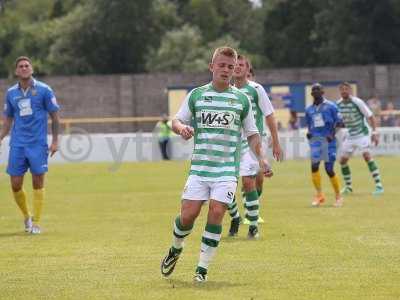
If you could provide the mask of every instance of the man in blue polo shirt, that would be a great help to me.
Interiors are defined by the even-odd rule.
[[[31,60],[27,57],[18,57],[15,63],[15,74],[18,79],[18,83],[8,89],[5,97],[4,106],[4,118],[3,127],[0,136],[0,147],[2,141],[12,127],[10,142],[9,160],[8,161],[7,172],[10,176],[12,189],[14,198],[24,217],[25,231],[35,234],[40,234],[41,230],[39,224],[44,196],[44,180],[45,174],[48,170],[48,155],[52,156],[58,149],[58,142],[59,120],[58,114],[59,106],[52,90],[49,86],[42,82],[36,80],[32,77],[33,71]],[[23,184],[24,176],[29,167],[32,176],[33,194],[33,219],[29,211]],[[52,129],[52,142],[49,148],[47,142],[47,128],[48,114],[52,121],[51,127]]]
[[[334,206],[339,208],[343,202],[340,193],[340,189],[338,177],[334,171],[334,163],[336,159],[336,153],[337,149],[335,135],[337,128],[343,127],[343,122],[337,107],[335,103],[327,100],[323,97],[324,91],[323,86],[317,83],[312,86],[311,94],[313,98],[313,104],[306,108],[305,116],[308,129],[307,136],[310,147],[311,159],[312,181],[316,190],[316,195],[312,203],[313,206],[318,206],[324,202],[325,198],[321,188],[321,177],[319,171],[320,161],[325,161],[325,170],[329,177],[335,193],[336,198]]]

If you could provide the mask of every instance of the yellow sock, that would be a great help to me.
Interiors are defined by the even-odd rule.
[[[319,170],[315,172],[312,172],[312,181],[314,185],[315,188],[320,195],[321,191],[321,176]]]
[[[340,185],[338,176],[335,173],[335,176],[331,177],[330,178],[331,183],[333,188],[336,195],[340,193]]]
[[[33,218],[33,222],[37,224],[40,220],[41,215],[42,211],[42,207],[44,198],[44,188],[40,189],[34,189],[33,192],[33,211],[34,213]]]
[[[21,190],[17,192],[13,192],[14,198],[15,201],[23,214],[25,218],[28,218],[30,215],[27,204],[26,195],[24,190],[22,188]]]

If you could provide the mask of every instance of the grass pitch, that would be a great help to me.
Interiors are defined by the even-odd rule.
[[[159,264],[171,243],[172,223],[178,212],[181,192],[187,175],[188,164],[180,162],[140,163],[123,164],[117,171],[110,171],[110,164],[53,165],[47,179],[47,195],[42,222],[43,235],[33,236],[23,233],[22,219],[11,197],[7,176],[1,173],[0,181],[0,299],[250,299],[400,299],[400,293],[400,193],[398,169],[400,157],[377,157],[386,193],[378,198],[371,196],[373,185],[366,165],[358,157],[351,161],[355,194],[346,197],[344,208],[332,208],[333,196],[329,182],[324,175],[323,187],[329,201],[322,208],[310,208],[313,191],[311,186],[308,161],[290,161],[274,165],[275,177],[265,182],[260,214],[267,222],[260,227],[261,238],[257,241],[247,241],[247,226],[241,226],[238,238],[232,239],[226,237],[229,225],[229,215],[225,218],[222,238],[216,257],[209,270],[209,281],[201,286],[193,284],[192,278],[199,254],[200,238],[205,222],[205,206],[193,233],[187,238],[185,250],[171,278],[167,280],[160,277]],[[25,188],[31,200],[30,176],[26,177]]]

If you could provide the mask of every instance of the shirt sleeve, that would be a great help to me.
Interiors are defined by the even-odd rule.
[[[246,137],[259,133],[259,132],[256,125],[253,112],[252,111],[252,105],[251,105],[249,100],[246,95],[246,98],[248,102],[249,107],[248,112],[246,116],[243,120],[243,131],[244,137]]]
[[[306,110],[305,115],[306,124],[309,131],[311,130],[311,117],[309,112],[307,111],[309,110]]]
[[[258,96],[258,103],[259,107],[262,112],[264,116],[268,116],[274,113],[274,109],[270,100],[264,88],[260,85],[259,84],[256,88],[256,89]]]
[[[189,104],[189,100],[192,94],[192,90],[185,98],[180,108],[175,117],[175,119],[177,119],[184,123],[185,124],[189,125],[191,123],[192,117],[192,112],[190,109]]]
[[[357,106],[360,110],[363,115],[367,118],[371,117],[373,114],[371,110],[369,108],[364,101],[358,98],[355,97],[351,99],[353,100],[353,101]]]
[[[14,117],[14,110],[11,104],[9,94],[7,91],[4,101],[4,106],[3,115],[7,117],[12,118]]]
[[[50,87],[47,87],[45,92],[44,99],[44,104],[46,111],[50,112],[49,113],[58,111],[60,108],[58,104],[55,96],[54,93]]]

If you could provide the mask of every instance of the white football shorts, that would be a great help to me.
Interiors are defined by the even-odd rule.
[[[199,201],[203,201],[211,199],[228,204],[232,203],[234,198],[237,186],[237,181],[204,181],[199,177],[194,175],[190,175],[187,180],[182,195],[182,199]]]
[[[259,163],[252,151],[251,151],[249,147],[245,152],[241,154],[240,166],[240,170],[239,170],[241,178],[243,176],[252,176],[257,175],[260,169],[259,167]]]
[[[363,153],[365,152],[369,152],[371,147],[371,140],[370,136],[360,136],[362,137],[352,138],[346,137],[343,142],[341,146],[341,152],[342,154],[347,156],[352,154],[356,149],[358,149]]]

